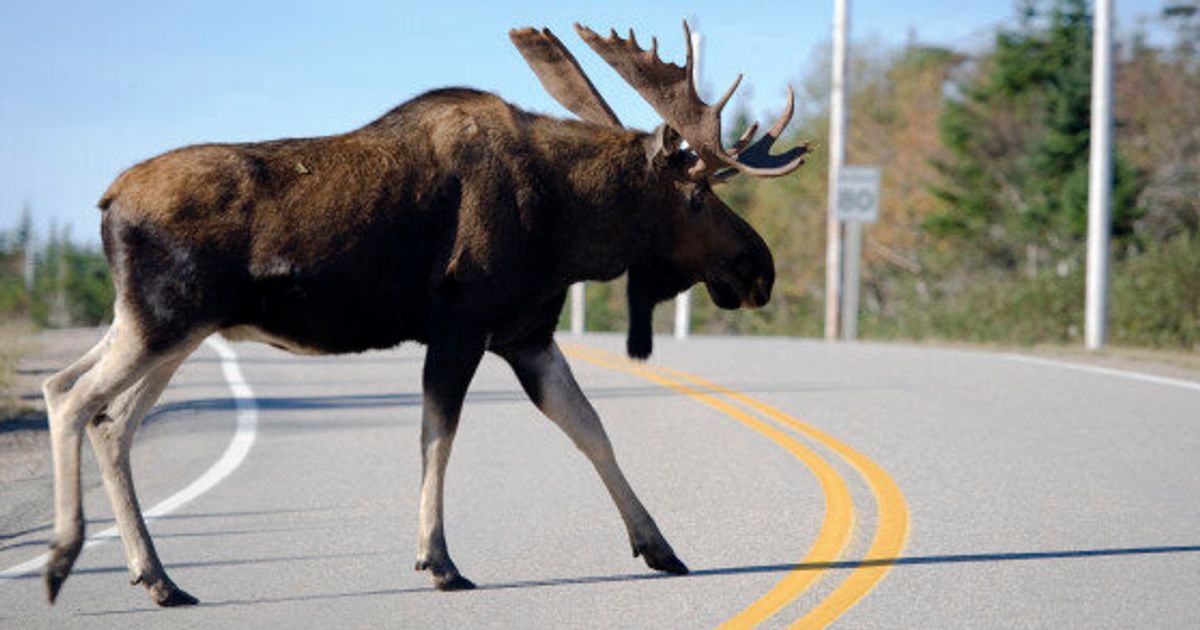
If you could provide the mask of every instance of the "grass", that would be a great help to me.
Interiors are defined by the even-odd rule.
[[[22,357],[31,350],[29,339],[32,334],[32,327],[27,323],[19,321],[0,321],[0,423],[12,420],[26,419],[34,410],[18,398],[13,390],[15,385],[17,367]]]
[[[1187,350],[1118,346],[1108,346],[1095,351],[1089,351],[1079,345],[1070,346],[1046,344],[1033,346],[1030,350],[1032,354],[1068,359],[1087,360],[1091,362],[1100,363],[1159,366],[1183,373],[1190,373],[1191,378],[1200,378],[1200,352]]]
[[[1002,342],[974,342],[939,339],[875,339],[867,338],[861,340],[870,343],[909,345],[937,348],[1004,353],[1014,353],[1072,362],[1200,381],[1200,351],[1165,348],[1153,348],[1119,345],[1109,345],[1097,350],[1087,350],[1082,342],[1074,343],[1061,342],[1026,344]]]

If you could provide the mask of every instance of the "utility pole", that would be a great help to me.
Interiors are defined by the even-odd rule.
[[[31,295],[34,289],[36,273],[36,254],[34,242],[30,238],[23,244],[23,279],[26,292]]]
[[[848,28],[848,0],[835,0],[835,8],[833,30],[832,73],[830,103],[830,124],[828,186],[826,278],[824,334],[827,341],[837,340],[839,331],[839,309],[841,297],[842,264],[841,245],[841,227],[837,217],[839,179],[845,155],[846,124],[845,101],[845,79],[847,64],[846,43]]]
[[[577,282],[571,286],[570,295],[570,328],[571,334],[578,336],[583,334],[585,330],[585,307],[586,287],[584,282]]]
[[[675,310],[674,337],[681,340],[688,338],[690,331],[691,307],[691,289],[687,288],[675,298]],[[700,72],[702,36],[697,32],[692,32],[690,44],[693,52],[693,73],[692,80],[699,90],[701,76]]]
[[[51,221],[50,230],[50,240],[46,252],[46,259],[48,270],[53,273],[52,286],[52,300],[48,319],[51,326],[60,328],[69,325],[69,316],[65,290],[67,278],[67,242],[69,238],[69,231],[65,229],[60,233],[56,222]]]
[[[23,255],[23,275],[24,285],[27,295],[32,296],[35,282],[36,264],[35,257],[36,257],[31,208],[27,201],[23,206],[21,223],[18,232]]]
[[[1107,334],[1109,265],[1111,221],[1112,155],[1111,141],[1112,127],[1112,0],[1096,0],[1093,21],[1093,55],[1088,212],[1087,275],[1085,317],[1085,342],[1088,349],[1094,350],[1105,346]]]

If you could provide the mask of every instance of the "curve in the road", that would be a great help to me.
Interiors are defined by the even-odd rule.
[[[673,389],[721,412],[763,435],[785,449],[811,470],[822,488],[825,504],[825,513],[820,531],[801,564],[816,568],[792,571],[767,593],[725,623],[725,627],[737,628],[754,626],[773,615],[804,592],[822,576],[829,564],[837,560],[845,549],[853,532],[854,512],[853,501],[846,482],[832,465],[797,439],[716,396],[655,372],[641,365],[631,363],[619,356],[607,356],[598,350],[573,344],[563,348],[568,355],[604,367],[642,377],[666,388]]]
[[[826,433],[772,406],[740,393],[687,374],[689,379],[742,402],[826,446],[850,464],[868,483],[874,496],[878,512],[876,533],[865,556],[847,579],[792,627],[824,627],[846,612],[874,588],[890,569],[904,548],[908,529],[908,514],[906,502],[898,486],[880,466],[864,455]]]
[[[686,372],[630,362],[623,357],[603,350],[567,343],[568,354],[601,366],[637,375],[690,396],[727,414],[785,447],[807,465],[819,479],[825,496],[826,514],[820,533],[804,560],[768,592],[725,623],[723,627],[752,627],[764,621],[808,590],[844,551],[853,526],[853,505],[844,481],[833,467],[806,447],[796,451],[788,444],[799,443],[790,436],[714,396],[721,395],[759,413],[776,424],[816,441],[842,458],[866,481],[874,496],[878,514],[876,531],[866,556],[838,587],[791,626],[805,628],[824,627],[846,612],[872,590],[890,569],[904,547],[908,528],[908,512],[902,493],[887,473],[870,459],[828,434],[772,406],[739,392]]]
[[[257,406],[254,393],[242,375],[236,354],[227,342],[214,335],[206,340],[206,344],[220,356],[222,372],[234,398],[237,410],[236,425],[234,435],[221,457],[202,474],[186,486],[143,512],[144,518],[148,522],[169,514],[209,491],[235,471],[246,458],[256,437],[258,421]],[[15,578],[39,571],[45,564],[49,554],[43,553],[35,558],[0,571],[0,580]],[[113,526],[88,537],[84,549],[118,537],[117,527]]]

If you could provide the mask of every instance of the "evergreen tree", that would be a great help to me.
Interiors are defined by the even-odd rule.
[[[949,203],[950,209],[931,218],[925,226],[937,236],[957,237],[984,256],[981,262],[1014,266],[1024,260],[1035,268],[1041,258],[1060,259],[1074,253],[1086,233],[1090,128],[1092,21],[1086,0],[1056,0],[1052,3],[1032,2],[1022,3],[1017,28],[999,32],[994,52],[978,62],[980,70],[960,90],[960,96],[947,104],[940,122],[942,139],[950,157],[937,163],[943,179],[935,192]],[[1130,234],[1138,214],[1136,199],[1140,185],[1137,173],[1118,155],[1115,161],[1113,207],[1114,233],[1119,239]]]

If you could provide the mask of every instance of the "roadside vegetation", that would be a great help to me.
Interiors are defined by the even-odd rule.
[[[17,367],[22,357],[34,349],[33,334],[39,327],[94,326],[110,320],[113,291],[103,256],[98,250],[73,244],[67,231],[53,230],[48,239],[39,246],[35,245],[30,211],[26,210],[19,225],[14,229],[0,232],[0,422],[27,418],[38,413],[14,393]]]
[[[72,241],[69,230],[52,229],[47,239],[35,241],[30,209],[26,208],[16,229],[0,232],[0,322],[16,320],[30,323],[38,327],[94,326],[110,320],[113,294],[106,261],[98,247],[79,246]]]

